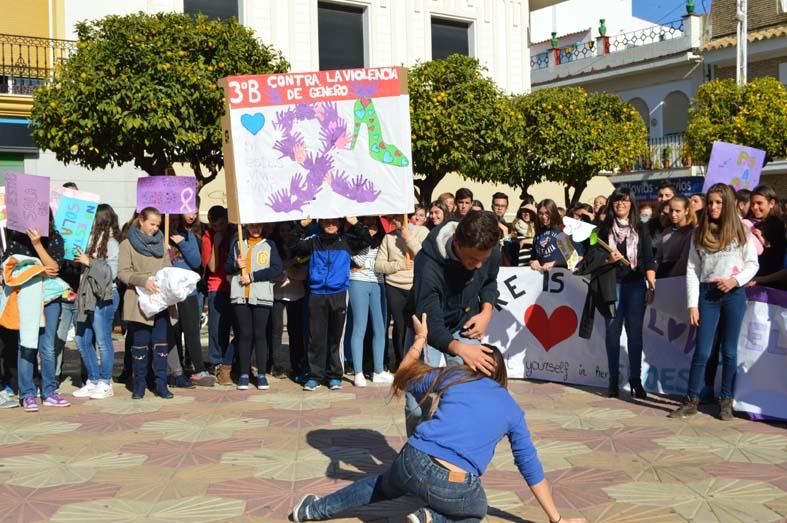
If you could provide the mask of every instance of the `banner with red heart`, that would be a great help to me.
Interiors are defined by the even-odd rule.
[[[576,313],[569,307],[564,305],[557,307],[549,317],[545,310],[541,305],[533,304],[526,309],[524,317],[526,326],[540,343],[547,352],[556,345],[572,336],[577,328],[578,322]]]

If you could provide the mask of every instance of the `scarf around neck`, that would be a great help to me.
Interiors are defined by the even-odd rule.
[[[134,225],[128,229],[128,238],[133,248],[142,255],[160,258],[164,256],[163,232],[159,230],[154,236],[148,236],[141,231],[138,225]]]
[[[625,242],[626,250],[626,257],[630,263],[632,270],[636,269],[638,260],[638,235],[635,229],[631,227],[627,219],[614,218],[609,236],[609,241],[610,245],[615,246]]]

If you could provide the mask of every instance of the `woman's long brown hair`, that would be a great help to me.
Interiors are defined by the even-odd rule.
[[[117,215],[111,206],[107,204],[99,204],[97,208],[92,237],[87,253],[92,256],[95,252],[97,259],[103,259],[107,257],[107,244],[110,238],[120,241],[119,239],[121,235],[119,228]]]
[[[432,394],[442,395],[449,387],[481,379],[487,376],[470,368],[466,365],[452,366],[436,369],[419,360],[404,368],[400,368],[395,375],[392,387],[392,393],[394,397],[398,397],[409,389],[411,385],[421,380],[429,373],[437,370],[437,374],[419,404],[420,405]],[[483,345],[492,350],[491,354],[495,364],[495,369],[490,378],[495,381],[503,388],[507,388],[507,375],[505,362],[501,352],[496,346],[485,344]]]
[[[717,183],[710,187],[706,195],[706,205],[710,207],[710,195],[715,193],[721,196],[722,208],[719,220],[713,221],[710,217],[710,210],[706,208],[699,218],[699,223],[695,235],[695,244],[698,248],[702,248],[709,252],[718,252],[729,248],[734,242],[741,248],[746,244],[747,236],[744,226],[739,216],[734,192],[727,184]]]

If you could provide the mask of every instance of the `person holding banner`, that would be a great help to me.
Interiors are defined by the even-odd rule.
[[[112,339],[112,332],[114,315],[119,299],[115,281],[118,270],[119,245],[118,240],[120,233],[117,216],[109,204],[98,204],[90,242],[86,253],[81,251],[76,257],[76,261],[84,267],[80,281],[77,303],[77,316],[76,343],[87,372],[87,380],[81,388],[73,392],[74,397],[89,397],[93,399],[103,399],[113,396],[112,373],[114,362],[114,349]],[[100,367],[96,355],[95,343],[100,351],[101,355]]]
[[[295,223],[288,240],[288,248],[295,257],[309,256],[309,330],[310,340],[308,348],[309,378],[303,388],[307,391],[315,391],[326,379],[331,390],[341,390],[343,370],[340,352],[340,342],[345,321],[351,262],[351,257],[370,245],[371,239],[367,227],[355,217],[346,217],[347,222],[351,227],[349,233],[340,232],[341,219],[335,218],[318,220],[321,232],[315,235],[307,235],[307,230],[312,220],[307,218]]]
[[[751,233],[747,231],[737,212],[734,192],[727,184],[718,183],[711,186],[706,196],[706,207],[691,243],[686,276],[689,323],[697,328],[696,347],[692,358],[687,395],[681,406],[668,415],[673,419],[696,415],[707,362],[716,336],[718,335],[722,365],[722,382],[720,396],[720,420],[731,420],[733,416],[732,406],[734,381],[737,369],[737,354],[741,323],[746,307],[745,285],[756,275],[759,268],[757,255]]]
[[[426,314],[412,318],[415,334],[413,343],[396,374],[392,388],[393,396],[407,392],[422,402],[432,394],[440,398],[432,419],[419,425],[386,472],[381,475],[370,475],[322,498],[308,493],[293,508],[291,518],[297,522],[331,519],[350,510],[371,504],[410,495],[418,498],[423,507],[407,516],[407,522],[481,521],[488,513],[487,498],[480,479],[491,461],[497,444],[503,437],[507,437],[520,473],[551,523],[584,523],[584,518],[564,518],[557,507],[527,426],[524,414],[508,391],[506,367],[502,354],[495,346],[486,346],[493,361],[490,377],[465,365],[435,369],[419,360],[428,338]]]
[[[566,256],[559,247],[559,240],[563,223],[556,204],[552,199],[545,199],[537,206],[537,213],[536,236],[534,240],[530,266],[533,270],[544,272],[556,267],[567,268],[568,264]],[[575,251],[580,257],[582,253],[580,245],[572,242]]]
[[[275,244],[263,237],[263,223],[247,224],[243,239],[235,238],[231,245],[225,267],[225,272],[230,277],[231,301],[238,331],[237,333],[240,369],[237,390],[247,390],[249,385],[252,343],[256,353],[257,376],[256,387],[260,390],[269,390],[269,383],[265,375],[268,365],[269,350],[267,336],[267,329],[274,300],[274,281],[282,274],[282,262]]]
[[[612,248],[606,261],[616,267],[616,297],[614,318],[605,318],[606,331],[605,342],[608,361],[609,381],[608,395],[616,398],[619,394],[620,337],[625,324],[629,362],[629,382],[632,396],[644,400],[647,396],[641,381],[641,369],[643,342],[643,325],[646,306],[654,300],[656,282],[655,271],[656,267],[648,227],[639,222],[639,211],[634,193],[628,188],[620,187],[613,192],[608,200],[609,211],[599,230],[598,237],[603,239]]]
[[[59,393],[56,372],[55,340],[61,306],[59,291],[55,298],[44,302],[28,304],[35,314],[40,314],[43,307],[44,326],[38,329],[36,345],[34,332],[33,342],[24,342],[28,337],[21,329],[17,357],[17,372],[20,404],[26,412],[35,412],[39,410],[36,398],[36,386],[34,382],[34,369],[40,360],[42,405],[49,407],[67,407],[71,404]],[[4,269],[10,257],[19,256],[34,258],[42,264],[45,283],[57,279],[65,257],[64,240],[55,228],[53,215],[50,210],[48,236],[43,237],[37,229],[29,229],[24,233],[9,230],[3,261]],[[23,305],[20,299],[19,312],[23,315]],[[63,281],[62,287],[67,287]]]
[[[151,318],[146,317],[139,306],[137,287],[141,287],[150,292],[156,292],[160,289],[152,279],[158,270],[172,265],[165,254],[164,235],[159,229],[163,217],[156,208],[148,207],[140,211],[137,221],[128,229],[128,237],[120,244],[118,267],[118,279],[128,286],[125,293],[123,315],[127,325],[127,336],[131,338],[130,347],[133,369],[133,392],[132,399],[142,399],[145,393],[149,363],[149,354],[152,350],[152,366],[155,379],[155,395],[165,399],[170,399],[174,396],[167,387],[167,363],[169,351],[169,329],[176,320],[176,307],[170,307]]]

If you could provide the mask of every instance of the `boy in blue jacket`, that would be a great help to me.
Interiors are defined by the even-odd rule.
[[[306,230],[313,220],[307,218],[296,223],[289,236],[288,245],[290,251],[295,257],[309,256],[309,280],[310,295],[309,299],[310,341],[308,349],[309,378],[304,385],[304,391],[314,391],[327,379],[330,390],[339,390],[342,386],[343,368],[339,351],[339,347],[345,321],[347,297],[352,256],[367,247],[371,241],[368,229],[354,217],[345,217],[350,229],[345,233],[340,232],[341,220],[337,218],[319,220],[321,233],[307,236]]]

